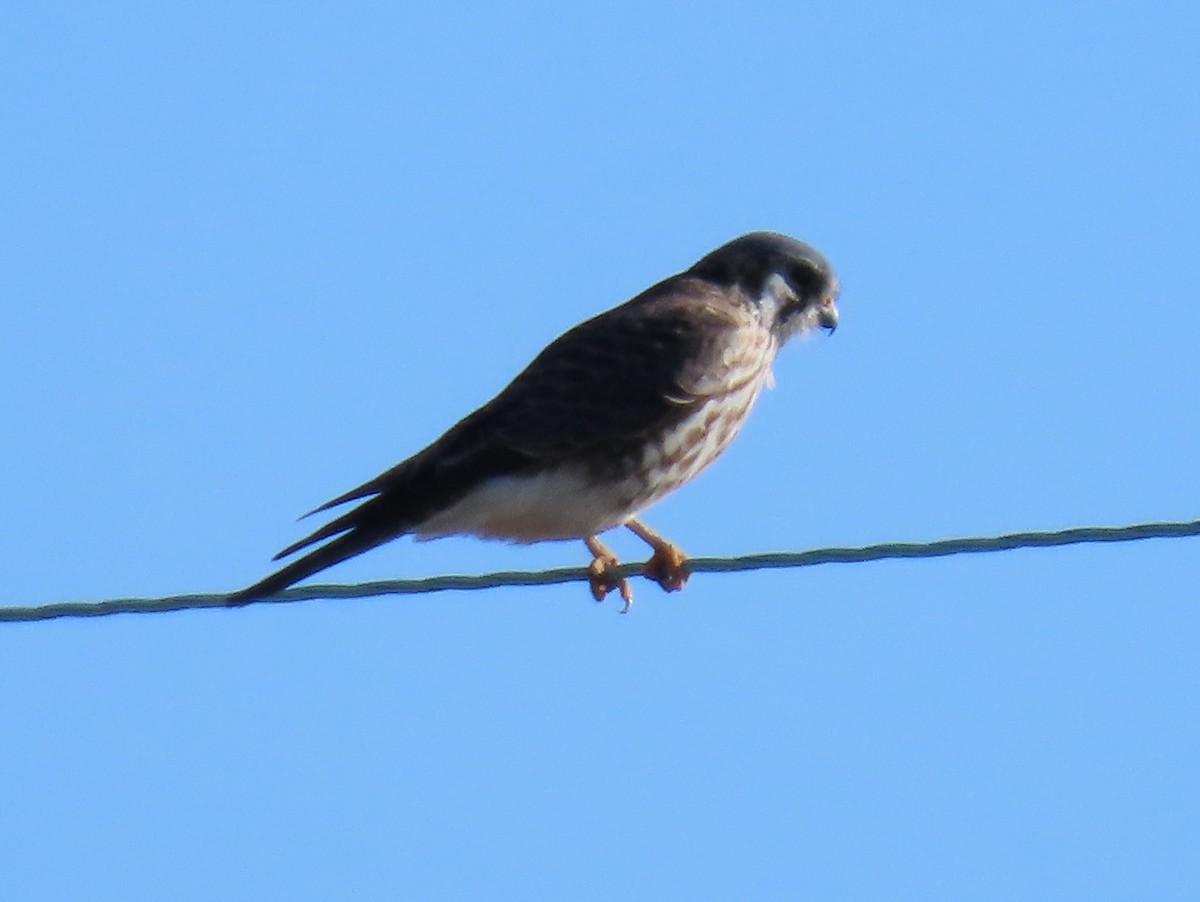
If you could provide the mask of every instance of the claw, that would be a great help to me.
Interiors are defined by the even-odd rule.
[[[629,529],[653,547],[653,554],[645,565],[643,572],[646,577],[658,583],[666,592],[680,591],[687,582],[689,575],[686,565],[686,556],[680,548],[662,537],[634,518],[626,524]]]
[[[627,578],[615,576],[610,572],[620,564],[614,554],[594,537],[589,537],[585,543],[594,556],[588,567],[589,585],[593,596],[597,602],[602,602],[610,592],[617,590],[623,600],[622,613],[627,613],[631,608],[633,597],[632,591]]]
[[[656,582],[667,592],[678,591],[684,587],[690,575],[685,566],[686,557],[676,545],[667,544],[656,549],[645,565],[643,572],[650,579]]]

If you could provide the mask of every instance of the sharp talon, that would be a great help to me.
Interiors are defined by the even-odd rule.
[[[627,578],[611,576],[610,571],[620,563],[615,556],[596,540],[592,539],[587,543],[594,556],[588,567],[589,585],[592,595],[597,602],[602,602],[611,591],[618,591],[624,603],[621,612],[626,613],[631,608],[633,595]]]
[[[627,579],[621,579],[618,585],[619,592],[623,600],[623,604],[619,613],[624,614],[628,613],[632,607],[633,597],[631,588]]]
[[[593,561],[593,563],[589,568],[589,585],[594,599],[598,602],[603,602],[608,594],[613,591],[617,591],[623,600],[622,613],[627,612],[632,604],[632,591],[627,578],[613,578],[607,572],[608,567],[603,564],[597,569],[596,565],[597,561]]]
[[[627,527],[653,548],[653,554],[642,570],[646,577],[656,582],[667,592],[678,591],[682,589],[688,580],[689,574],[685,564],[686,556],[679,548],[636,519],[632,519],[625,523]]]
[[[607,571],[611,563],[596,559],[589,567],[589,586],[596,602],[603,602],[608,594],[614,590],[619,591],[623,599],[629,594],[628,581],[624,579],[615,579],[610,576]]]
[[[667,592],[679,591],[686,585],[689,575],[685,565],[686,557],[678,547],[665,543],[656,547],[653,555],[646,563],[643,571],[646,577],[656,582]]]

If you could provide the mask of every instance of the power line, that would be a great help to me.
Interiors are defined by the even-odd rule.
[[[813,566],[830,563],[858,563],[887,559],[924,558],[1087,543],[1123,542],[1155,538],[1176,538],[1200,536],[1200,520],[1180,522],[1153,523],[1116,527],[1083,527],[1051,532],[1022,532],[990,537],[959,538],[922,543],[889,543],[858,547],[831,547],[799,552],[778,552],[729,557],[700,557],[687,560],[689,572],[728,572]],[[478,590],[509,586],[535,586],[587,581],[586,571],[576,566],[540,571],[510,571],[468,576],[443,576],[418,579],[383,580],[349,585],[311,585],[290,588],[260,603],[281,603],[315,599],[359,598],[393,594],[417,594],[453,590]],[[229,599],[224,592],[148,598],[128,598],[89,602],[66,602],[27,607],[0,607],[0,622],[25,622],[71,617],[92,617],[123,613],[143,613],[226,607]],[[617,567],[614,574],[624,577],[640,576],[642,564],[631,563]]]

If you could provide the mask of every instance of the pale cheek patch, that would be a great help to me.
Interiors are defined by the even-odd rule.
[[[782,326],[781,342],[798,335],[806,339],[812,336],[819,329],[820,319],[820,311],[815,307],[811,307],[789,318]]]

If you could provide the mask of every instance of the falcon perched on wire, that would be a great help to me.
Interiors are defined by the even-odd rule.
[[[688,576],[682,551],[637,520],[638,513],[699,473],[729,445],[770,376],[777,349],[794,334],[837,327],[837,279],[826,259],[809,245],[780,233],[758,232],[741,236],[625,303],[576,326],[551,343],[495,398],[457,423],[431,445],[373,479],[313,510],[314,514],[357,500],[359,504],[274,556],[277,560],[312,547],[307,553],[261,581],[229,597],[232,605],[270,596],[308,576],[406,533],[420,540],[463,534],[523,543],[581,538],[593,556],[588,569],[592,593],[598,601],[616,589],[628,607],[633,597],[627,581],[613,572],[618,560],[596,537],[606,530],[625,525],[654,549],[644,573],[669,592],[682,588]]]

